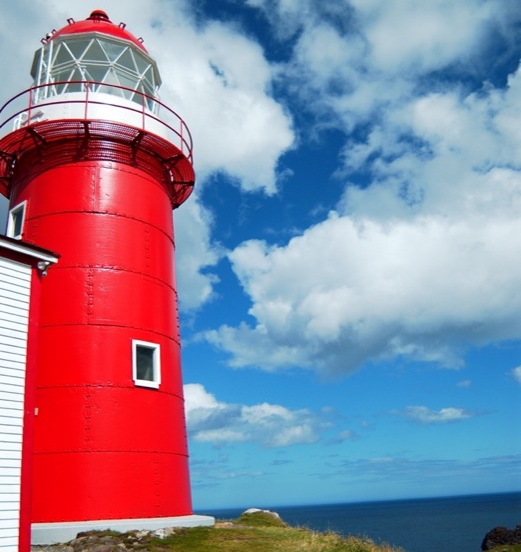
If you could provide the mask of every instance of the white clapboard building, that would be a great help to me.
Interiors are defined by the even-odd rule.
[[[35,371],[37,340],[35,331],[38,321],[40,287],[48,268],[58,260],[57,256],[48,251],[12,238],[0,236],[0,552],[16,552],[30,549],[30,495],[31,473],[32,429],[35,413]]]

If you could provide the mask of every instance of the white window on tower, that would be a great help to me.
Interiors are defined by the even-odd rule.
[[[133,374],[133,378],[135,385],[145,387],[154,388],[158,389],[161,381],[160,374],[160,348],[159,344],[152,343],[138,340],[132,340]]]
[[[7,237],[18,239],[22,239],[26,207],[27,201],[22,202],[14,207],[9,211],[7,229],[6,233]]]

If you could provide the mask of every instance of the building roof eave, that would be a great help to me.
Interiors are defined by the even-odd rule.
[[[1,235],[0,236],[0,250],[3,249],[34,258],[39,261],[43,261],[49,263],[54,263],[58,262],[60,256],[59,255],[48,250],[20,240]]]

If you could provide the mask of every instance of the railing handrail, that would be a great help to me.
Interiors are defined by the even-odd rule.
[[[172,109],[155,97],[126,86],[111,84],[95,81],[73,80],[69,81],[60,81],[32,86],[20,92],[7,101],[0,109],[0,131],[9,123],[25,113],[29,125],[34,108],[43,108],[48,106],[72,104],[80,104],[85,106],[83,119],[88,120],[88,105],[102,105],[130,111],[141,115],[141,129],[150,132],[145,126],[147,120],[155,121],[178,137],[182,152],[192,163],[193,159],[193,143],[190,131],[183,119]],[[124,91],[135,95],[141,99],[140,103],[120,95],[120,99],[128,101],[126,105],[98,99],[96,94],[103,94],[106,98],[111,96],[103,92],[92,91],[99,86]],[[42,101],[35,100],[38,96],[38,92],[42,89],[51,89],[66,85],[80,85],[83,89],[62,93],[54,92],[47,94]],[[158,106],[167,112],[167,118],[172,117],[177,123],[178,129],[159,117],[146,107],[148,102]],[[29,97],[25,107],[13,113],[8,113],[8,107],[25,95]],[[59,98],[64,94],[84,94],[83,98]]]

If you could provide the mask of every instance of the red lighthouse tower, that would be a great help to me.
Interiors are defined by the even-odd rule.
[[[158,100],[160,73],[142,43],[121,25],[112,24],[105,12],[96,9],[85,21],[68,20],[68,26],[47,36],[32,65],[33,86],[8,102],[0,113],[0,191],[10,199],[8,235],[59,253],[60,261],[43,280],[38,338],[32,481],[32,515],[33,544],[63,541],[88,528],[135,529],[212,523],[212,518],[192,515],[180,359],[172,211],[187,199],[194,185],[191,135],[182,119]]]

